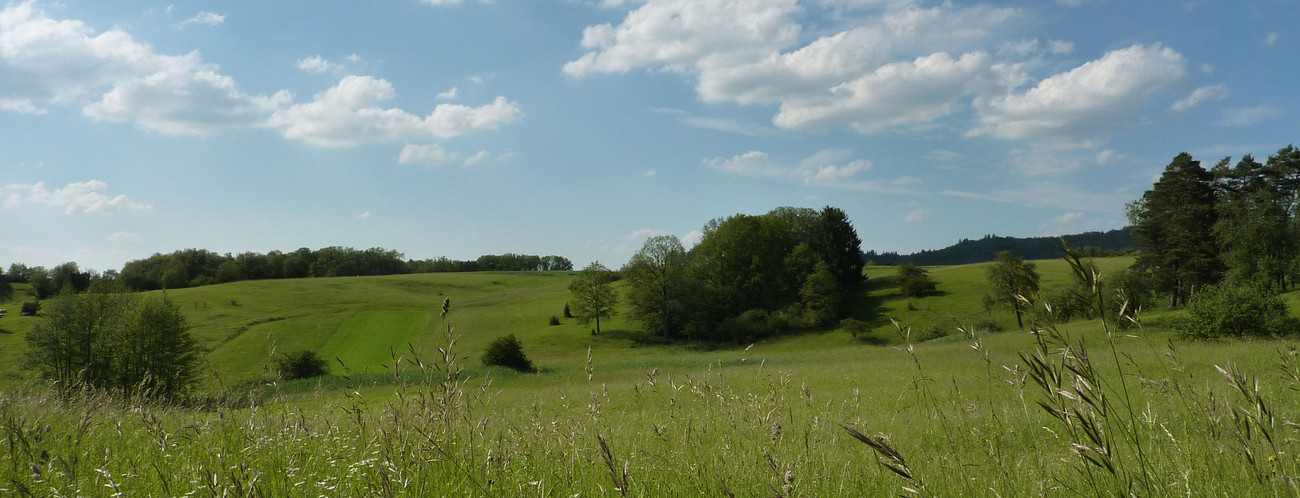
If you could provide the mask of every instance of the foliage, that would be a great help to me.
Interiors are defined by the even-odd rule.
[[[566,318],[573,318],[573,317],[570,306],[566,301],[563,311],[563,316]]]
[[[642,247],[621,270],[628,287],[627,299],[630,305],[630,315],[648,329],[659,333],[665,340],[681,330],[684,320],[684,299],[688,293],[687,266],[687,254],[678,238],[669,234],[649,237]]]
[[[829,265],[823,261],[818,261],[800,289],[800,304],[803,310],[803,320],[817,327],[826,327],[832,325],[840,315],[842,302],[842,293],[840,283],[831,270]]]
[[[7,276],[0,270],[0,302],[8,301],[13,296],[13,288]]]
[[[41,308],[41,304],[37,300],[32,302],[25,302],[22,304],[21,311],[22,314],[28,316],[34,316],[39,312]]]
[[[1000,251],[1008,251],[1026,260],[1054,259],[1060,255],[1060,240],[1064,240],[1073,247],[1077,247],[1085,257],[1107,257],[1131,253],[1134,249],[1131,227],[1101,232],[1096,231],[1070,235],[1023,238],[994,235],[990,234],[978,239],[961,239],[958,243],[942,249],[926,250],[904,255],[893,252],[880,253],[869,250],[862,258],[878,265],[898,265],[906,263],[926,266],[959,265],[994,261]]]
[[[609,318],[617,314],[618,295],[614,290],[612,284],[617,278],[616,274],[597,262],[593,262],[583,269],[571,283],[569,289],[572,295],[572,311],[575,318],[584,325],[594,320],[596,325],[595,333],[599,334],[601,330],[601,319]]]
[[[914,298],[921,298],[930,293],[935,291],[936,284],[925,269],[916,266],[909,263],[899,267],[896,278],[900,290],[904,296]]]
[[[561,321],[560,321],[559,317],[552,315],[550,319],[548,324],[551,326],[556,326],[561,325]]]
[[[1213,231],[1218,219],[1215,193],[1212,185],[1213,175],[1204,169],[1188,153],[1180,153],[1166,168],[1159,180],[1139,200],[1129,204],[1129,217],[1134,229],[1134,241],[1141,251],[1135,264],[1139,269],[1150,274],[1157,289],[1170,295],[1170,304],[1174,306],[1186,303],[1196,289],[1217,281],[1222,273],[1222,265]]]
[[[851,318],[845,318],[840,321],[839,327],[848,332],[853,339],[857,339],[866,337],[870,330],[868,323],[863,321]]]
[[[1224,285],[1208,286],[1196,294],[1188,307],[1187,314],[1175,322],[1175,329],[1180,337],[1202,339],[1229,337],[1233,338],[1250,337],[1273,337],[1291,335],[1300,330],[1300,322],[1291,317],[1284,302],[1264,285]]]
[[[303,349],[289,353],[283,354],[277,359],[277,371],[280,377],[286,380],[291,380],[318,377],[329,374],[328,362],[316,352],[312,350]]]
[[[85,387],[122,390],[152,397],[172,398],[185,394],[194,383],[202,351],[189,332],[188,324],[176,305],[165,296],[154,299],[142,299],[106,282],[81,295],[67,292],[47,302],[44,318],[28,335],[27,364],[64,389]]]
[[[524,352],[521,343],[512,333],[511,335],[500,337],[490,343],[481,357],[481,361],[484,365],[505,367],[524,372],[532,372],[536,369]]]
[[[1018,327],[1024,328],[1023,314],[1030,306],[1029,298],[1034,297],[1038,290],[1039,277],[1034,263],[1026,261],[1007,252],[1001,252],[994,263],[990,264],[987,270],[987,277],[993,288],[992,293],[985,297],[986,309],[1000,306],[1010,308],[1016,313]]]

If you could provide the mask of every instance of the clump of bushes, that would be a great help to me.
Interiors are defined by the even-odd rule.
[[[41,304],[38,302],[26,302],[22,304],[20,315],[25,316],[34,316],[38,313],[41,308]]]
[[[550,317],[549,325],[552,326],[556,326],[561,325],[561,322],[559,318],[554,315]]]
[[[286,380],[291,380],[318,377],[328,374],[328,365],[326,360],[318,355],[315,351],[307,350],[302,350],[284,354],[277,360],[278,374]]]
[[[1208,286],[1195,295],[1187,309],[1187,314],[1175,322],[1174,327],[1178,335],[1183,338],[1204,339],[1230,337],[1271,337],[1292,334],[1300,328],[1300,322],[1290,316],[1284,301],[1264,286],[1226,286]]]
[[[535,368],[524,352],[521,344],[515,336],[512,334],[507,336],[499,337],[490,343],[481,358],[483,365],[507,367],[522,372],[535,372]]]
[[[904,296],[914,298],[920,298],[936,291],[936,284],[925,269],[916,266],[911,264],[905,264],[899,267],[897,274],[897,280],[901,292]]]

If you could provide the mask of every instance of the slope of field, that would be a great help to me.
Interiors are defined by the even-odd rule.
[[[1015,330],[1011,312],[983,310],[985,265],[930,268],[941,292],[921,299],[903,299],[889,283],[893,268],[873,268],[867,287],[852,298],[859,316],[877,324],[866,344],[841,331],[801,334],[739,347],[644,346],[631,325],[616,319],[600,337],[570,320],[548,327],[567,299],[568,274],[468,274],[253,282],[169,292],[186,310],[224,383],[266,378],[271,352],[305,348],[330,352],[353,365],[391,362],[386,350],[405,340],[431,364],[450,324],[459,336],[452,350],[465,368],[451,377],[402,360],[398,376],[349,367],[353,374],[278,384],[199,408],[177,408],[95,396],[59,400],[46,390],[22,385],[0,393],[0,436],[12,444],[0,457],[0,495],[214,495],[613,496],[760,495],[809,496],[1032,496],[1087,495],[1295,496],[1300,490],[1300,433],[1290,421],[1300,420],[1300,358],[1288,340],[1178,342],[1157,326],[1110,334],[1095,320],[1064,325],[1075,370],[1062,366],[1061,343],[1036,354],[1034,336]],[[514,332],[543,371],[528,375],[479,365],[476,358],[488,340]],[[902,345],[889,317],[917,330],[985,320],[1002,324],[1007,332]],[[1023,354],[1042,358],[1065,382],[1046,390],[1035,384]],[[1062,263],[1040,261],[1044,289],[1069,283]],[[1108,436],[1102,449],[1086,438],[1083,421]],[[437,312],[444,297],[452,299],[452,313],[443,321]],[[1069,409],[1071,423],[1064,423],[1043,407]],[[1128,264],[1117,259],[1098,262],[1106,272]],[[1080,457],[1080,453],[1112,463],[1111,470]],[[22,344],[21,337],[2,337],[5,345]],[[1293,307],[1300,294],[1284,296]]]

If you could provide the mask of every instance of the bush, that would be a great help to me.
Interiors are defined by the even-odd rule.
[[[853,339],[865,338],[869,334],[870,329],[867,323],[863,321],[851,318],[847,318],[840,321],[840,328],[849,332]]]
[[[484,365],[495,366],[501,366],[524,372],[534,372],[535,368],[532,363],[526,356],[518,339],[513,335],[499,337],[490,343],[487,349],[482,355],[481,360]]]
[[[38,313],[41,308],[41,304],[38,302],[25,302],[22,306],[20,315],[25,316],[34,316]]]
[[[906,264],[899,267],[897,274],[897,279],[901,293],[907,297],[916,298],[920,298],[932,293],[936,290],[936,284],[928,274],[926,270],[911,264]]]
[[[550,318],[549,325],[552,326],[556,326],[561,325],[561,322],[559,318],[555,316],[551,316]]]
[[[328,365],[326,360],[318,355],[315,351],[307,350],[301,350],[295,352],[284,354],[277,361],[279,375],[286,380],[302,379],[322,376],[328,374]]]
[[[1174,327],[1178,335],[1184,338],[1203,339],[1227,337],[1266,337],[1292,334],[1300,327],[1300,323],[1290,316],[1285,303],[1275,294],[1260,286],[1245,285],[1241,286],[1208,286],[1194,296],[1185,316],[1175,322]]]

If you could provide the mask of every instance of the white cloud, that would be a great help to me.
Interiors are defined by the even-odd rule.
[[[624,237],[625,240],[631,242],[642,242],[650,237],[664,235],[668,235],[670,232],[659,229],[643,228],[635,231],[632,233]]]
[[[182,26],[192,24],[202,24],[212,26],[216,26],[221,24],[225,21],[225,16],[220,14],[205,11],[197,14],[193,17],[182,22],[181,23]]]
[[[39,115],[47,114],[47,110],[34,104],[30,99],[0,99],[0,110],[8,111],[26,114]]]
[[[440,166],[459,161],[461,156],[446,150],[439,144],[436,143],[431,145],[421,145],[409,144],[405,145],[399,155],[398,162],[401,164],[422,164],[430,166]]]
[[[1105,149],[1097,153],[1096,158],[1097,164],[1108,164],[1117,162],[1124,159],[1124,155],[1112,149]]]
[[[657,170],[647,170],[642,173],[642,176],[647,178],[656,176],[657,174]]]
[[[795,99],[784,101],[772,122],[782,128],[806,130],[822,130],[845,124],[862,133],[875,133],[891,128],[929,123],[953,113],[958,109],[958,98],[973,90],[972,83],[988,73],[989,63],[987,53],[970,53],[955,59],[944,53],[938,53],[907,62],[885,64],[872,73],[832,88],[830,94],[814,99]]]
[[[1270,47],[1276,44],[1281,35],[1277,32],[1269,32],[1261,42],[1261,46]]]
[[[319,55],[316,55],[299,59],[295,66],[302,71],[318,73],[324,73],[339,70],[343,67],[339,64],[328,61]]]
[[[1225,98],[1229,95],[1229,90],[1224,84],[1217,84],[1198,88],[1186,97],[1176,102],[1171,106],[1171,110],[1178,112],[1182,112],[1190,109],[1208,100],[1221,100]]]
[[[134,122],[139,129],[171,135],[206,135],[230,126],[246,126],[260,121],[287,93],[269,97],[253,96],[240,92],[229,77],[219,74],[217,66],[203,61],[197,51],[178,56],[161,55],[120,28],[98,33],[81,21],[52,19],[28,2],[9,6],[0,12],[0,82],[0,101],[19,102],[26,110],[41,109],[45,104],[76,105],[100,93],[100,100],[84,105],[82,112],[91,118],[116,122]]]
[[[926,208],[918,208],[907,213],[901,220],[908,223],[913,223],[921,221],[932,211]]]
[[[1049,50],[1054,55],[1064,55],[1072,53],[1076,45],[1072,42],[1060,40],[1051,40],[1049,43]]]
[[[745,105],[781,105],[781,111],[773,120],[777,126],[817,130],[846,124],[863,133],[927,124],[954,112],[958,100],[983,79],[995,80],[1002,75],[983,52],[968,53],[954,60],[949,51],[965,52],[972,43],[986,38],[993,28],[1018,14],[1016,10],[983,6],[918,8],[908,2],[836,1],[826,5],[837,7],[877,6],[885,10],[853,28],[817,38],[800,47],[803,29],[797,20],[803,9],[795,0],[759,0],[744,2],[725,0],[651,0],[629,13],[620,25],[602,24],[585,28],[581,45],[588,52],[564,65],[564,73],[577,78],[600,73],[622,73],[636,69],[662,70],[694,76],[699,97],[705,102],[733,102]]]
[[[651,111],[658,113],[672,115],[676,117],[677,122],[687,126],[750,136],[759,136],[771,134],[774,129],[753,123],[730,119],[699,116],[678,109],[656,108]]]
[[[1258,106],[1243,108],[1236,108],[1224,110],[1222,117],[1217,124],[1221,126],[1230,127],[1245,127],[1252,126],[1277,117],[1281,115],[1281,111],[1274,107],[1267,105]]]
[[[268,126],[279,128],[285,137],[302,140],[313,145],[328,147],[351,147],[365,144],[436,138],[449,138],[473,131],[493,130],[520,118],[522,114],[516,103],[507,101],[504,97],[497,97],[491,104],[475,107],[453,104],[439,104],[429,116],[421,118],[396,108],[381,108],[380,103],[394,98],[395,94],[392,84],[385,80],[366,76],[351,75],[343,78],[338,85],[315,95],[313,102],[298,104],[276,111],[267,122]]]
[[[772,161],[767,153],[759,151],[750,151],[743,154],[727,158],[717,157],[702,161],[703,166],[728,173],[746,176],[779,176],[783,174],[783,169]]]
[[[1156,94],[1183,78],[1185,61],[1182,56],[1172,49],[1156,44],[1151,46],[1137,45],[1109,52],[1101,58],[1043,80],[1023,94],[1012,94],[991,98],[977,98],[975,102],[980,124],[969,135],[991,135],[1004,138],[1022,138],[1084,131],[1105,130],[1134,116]]]
[[[865,172],[873,166],[870,160],[852,159],[853,151],[846,149],[839,149],[833,148],[820,151],[802,161],[792,174],[806,185],[845,188],[855,190],[866,189],[875,184],[870,182],[864,182],[856,180],[858,173]]]
[[[452,88],[446,91],[439,93],[435,96],[436,99],[445,100],[453,100],[457,98],[458,90],[457,86]]]
[[[463,163],[466,166],[472,166],[476,165],[480,163],[488,157],[489,153],[485,150],[480,150],[475,154],[465,159]]]
[[[25,204],[33,204],[64,209],[67,214],[106,212],[125,210],[149,210],[152,206],[131,202],[125,195],[109,196],[102,193],[109,186],[105,183],[94,179],[84,182],[74,182],[53,191],[47,190],[43,181],[32,185],[11,184],[0,189],[3,199],[0,205],[6,208],[16,208]]]
[[[703,233],[698,230],[692,230],[680,238],[683,245],[687,250],[699,243],[703,237]]]
[[[367,220],[371,217],[371,213],[370,211],[366,211],[361,213],[354,216],[355,219],[362,220]]]

